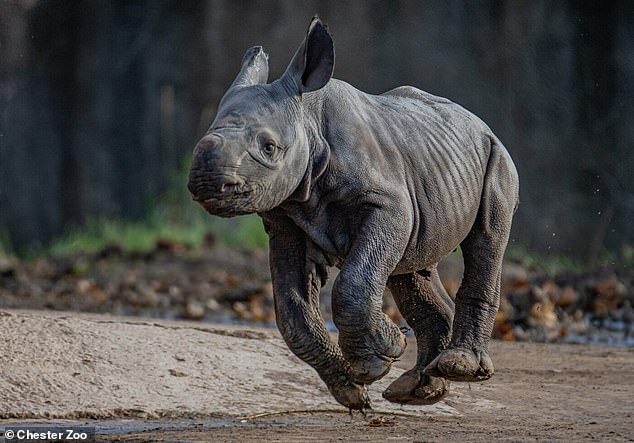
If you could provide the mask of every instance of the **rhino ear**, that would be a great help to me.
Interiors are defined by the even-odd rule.
[[[259,84],[266,83],[268,79],[268,56],[260,45],[247,50],[243,58],[241,69],[231,86],[232,87],[241,87]]]
[[[311,22],[305,39],[298,49],[282,78],[293,82],[300,93],[309,92],[320,89],[326,85],[332,76],[334,67],[334,46],[332,38],[326,28],[321,22],[317,16]]]

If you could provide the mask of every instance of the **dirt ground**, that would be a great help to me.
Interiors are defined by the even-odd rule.
[[[98,441],[168,442],[223,441],[585,441],[634,441],[634,349],[577,345],[492,342],[490,351],[497,370],[493,379],[480,384],[452,383],[449,397],[434,406],[404,408],[381,399],[380,392],[415,360],[415,348],[411,343],[405,356],[387,377],[370,387],[374,410],[364,416],[356,412],[352,417],[333,400],[314,372],[289,352],[276,330],[76,313],[4,310],[0,314],[0,353],[3,357],[0,381],[0,426],[12,423],[58,423],[97,426]]]

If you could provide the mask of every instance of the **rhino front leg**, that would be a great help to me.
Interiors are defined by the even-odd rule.
[[[442,285],[436,267],[434,266],[424,272],[392,276],[388,280],[388,284],[400,311],[416,334],[417,350],[417,361],[415,367],[405,372],[384,391],[383,396],[389,401],[405,404],[432,404],[443,398],[448,390],[448,381],[441,377],[428,376],[423,373],[427,365],[443,350],[447,347],[450,339],[454,307],[454,303]]]
[[[282,336],[292,352],[315,369],[337,401],[350,409],[362,410],[370,407],[369,397],[364,386],[354,382],[350,366],[343,356],[337,344],[331,341],[319,309],[319,297],[320,289],[327,279],[327,267],[316,263],[307,257],[307,237],[286,217],[269,215],[263,217],[270,244],[270,262],[277,324]]]
[[[503,256],[509,237],[512,218],[518,203],[518,193],[517,174],[507,153],[493,143],[485,177],[479,212],[471,231],[461,244],[465,268],[462,284],[456,296],[452,338],[448,348],[430,363],[424,372],[428,375],[439,376],[458,381],[481,381],[490,378],[494,372],[493,363],[488,354],[488,346],[498,310],[500,299],[500,286]]]
[[[376,212],[367,218],[354,243],[335,282],[332,293],[333,320],[339,331],[339,344],[345,358],[350,364],[356,382],[369,384],[387,374],[394,360],[404,352],[406,345],[405,337],[398,328],[382,311],[383,294],[388,277],[396,266],[408,241],[400,236],[404,232],[410,232],[395,225],[394,219],[402,220],[406,218],[381,212]]]

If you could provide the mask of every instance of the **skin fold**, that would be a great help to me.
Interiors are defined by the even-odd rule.
[[[384,288],[389,287],[402,314],[416,334],[418,356],[416,365],[392,383],[384,393],[386,400],[407,404],[430,404],[446,395],[449,380],[476,381],[488,379],[494,372],[487,348],[498,308],[502,259],[518,200],[518,178],[515,166],[503,145],[480,119],[452,102],[405,85],[380,95],[370,95],[332,77],[335,50],[330,34],[317,18],[312,20],[307,34],[282,77],[268,84],[268,57],[260,46],[249,49],[243,60],[242,69],[222,99],[214,122],[195,148],[188,186],[192,195],[209,213],[226,217],[252,213],[260,214],[270,239],[270,261],[278,328],[291,350],[316,370],[338,402],[354,410],[370,407],[365,386],[384,376],[406,347],[405,336],[381,311]],[[438,262],[460,245],[465,261],[465,277],[454,301],[446,292],[435,269]],[[340,268],[332,290],[332,315],[340,335],[337,344],[330,339],[319,310],[319,292],[333,266]]]

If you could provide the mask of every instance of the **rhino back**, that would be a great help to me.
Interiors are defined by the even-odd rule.
[[[400,87],[381,95],[366,94],[343,82],[333,80],[323,93],[323,131],[331,149],[330,187],[336,186],[339,198],[371,194],[382,195],[386,200],[400,202],[408,207],[410,218],[408,225],[410,239],[409,244],[395,273],[408,272],[435,263],[457,246],[468,233],[477,215],[481,196],[485,171],[494,135],[480,119],[460,106],[447,99],[432,95],[411,87]],[[360,205],[364,199],[355,199]]]

